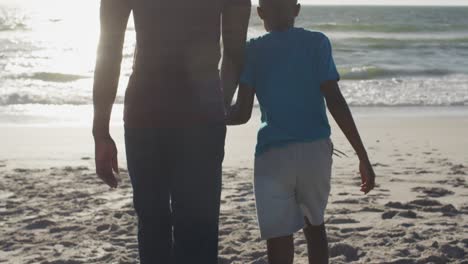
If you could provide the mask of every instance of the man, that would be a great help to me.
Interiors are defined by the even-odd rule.
[[[137,41],[133,69],[125,96],[125,136],[128,167],[134,194],[134,204],[138,219],[138,238],[141,263],[193,263],[208,264],[217,262],[218,225],[221,187],[221,167],[224,155],[225,125],[225,104],[229,104],[240,74],[250,11],[250,0],[101,0],[101,30],[95,74],[94,89],[94,113],[93,132],[95,143],[97,175],[107,184],[114,188],[118,186],[114,175],[118,170],[116,146],[109,133],[109,121],[118,83],[124,38],[129,15],[133,11]],[[220,80],[218,68],[220,57],[220,34],[223,40],[223,60]],[[220,86],[225,88],[225,100]]]

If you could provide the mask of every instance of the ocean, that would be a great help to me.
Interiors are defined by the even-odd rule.
[[[441,108],[465,109],[468,105],[468,7],[421,7],[349,6],[303,6],[296,25],[307,29],[324,32],[332,41],[334,56],[342,78],[340,83],[343,93],[351,106],[357,107],[406,109],[416,107],[420,110]],[[40,124],[54,122],[88,123],[92,112],[92,80],[99,30],[98,10],[100,1],[83,0],[65,1],[46,0],[40,1],[19,0],[11,2],[0,2],[0,124]],[[120,121],[124,92],[131,70],[135,37],[133,22],[129,21],[123,53],[122,75],[118,91],[115,121]],[[248,37],[256,37],[266,33],[253,7]]]

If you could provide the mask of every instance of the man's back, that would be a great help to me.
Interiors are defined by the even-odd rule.
[[[182,1],[162,0],[129,0],[134,15],[137,43],[134,64],[134,70],[127,90],[125,102],[125,123],[129,126],[184,126],[196,123],[222,123],[224,114],[222,94],[220,86],[218,66],[220,58],[220,18],[224,1],[216,0]]]

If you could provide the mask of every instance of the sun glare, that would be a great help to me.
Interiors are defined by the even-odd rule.
[[[55,72],[75,74],[91,74],[95,61],[96,49],[99,33],[99,1],[84,0],[82,1],[59,1],[55,0],[35,1],[24,0],[14,4],[24,10],[26,19],[25,24],[29,31],[17,33],[16,34],[24,34],[23,39],[28,39],[30,44],[36,47],[34,56],[39,59],[35,61],[36,65],[34,65],[37,71],[50,72]]]

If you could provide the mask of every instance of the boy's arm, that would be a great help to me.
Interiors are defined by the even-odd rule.
[[[241,83],[239,89],[237,99],[235,105],[234,105],[228,109],[227,121],[227,125],[239,125],[247,123],[250,120],[252,112],[255,94],[255,90],[251,87],[245,84]]]
[[[100,14],[101,30],[94,77],[93,96],[94,111],[93,130],[92,130],[95,141],[95,151],[96,173],[103,181],[111,187],[117,187],[117,180],[113,172],[118,173],[117,150],[116,146],[109,133],[109,125],[112,108],[116,95],[122,58],[122,52],[126,27],[131,10],[130,4],[128,0],[101,0]]]
[[[360,171],[362,183],[361,190],[366,194],[374,188],[375,182],[375,174],[372,167],[356,126],[349,108],[339,88],[337,81],[326,81],[321,86],[321,90],[325,98],[329,110],[331,114],[359,157],[360,163]]]
[[[246,41],[247,32],[251,10],[251,0],[225,0],[225,2],[222,14],[222,29],[223,51],[221,70],[221,81],[224,93],[224,99],[225,107],[227,110],[230,106],[238,84],[244,60],[244,52]]]

